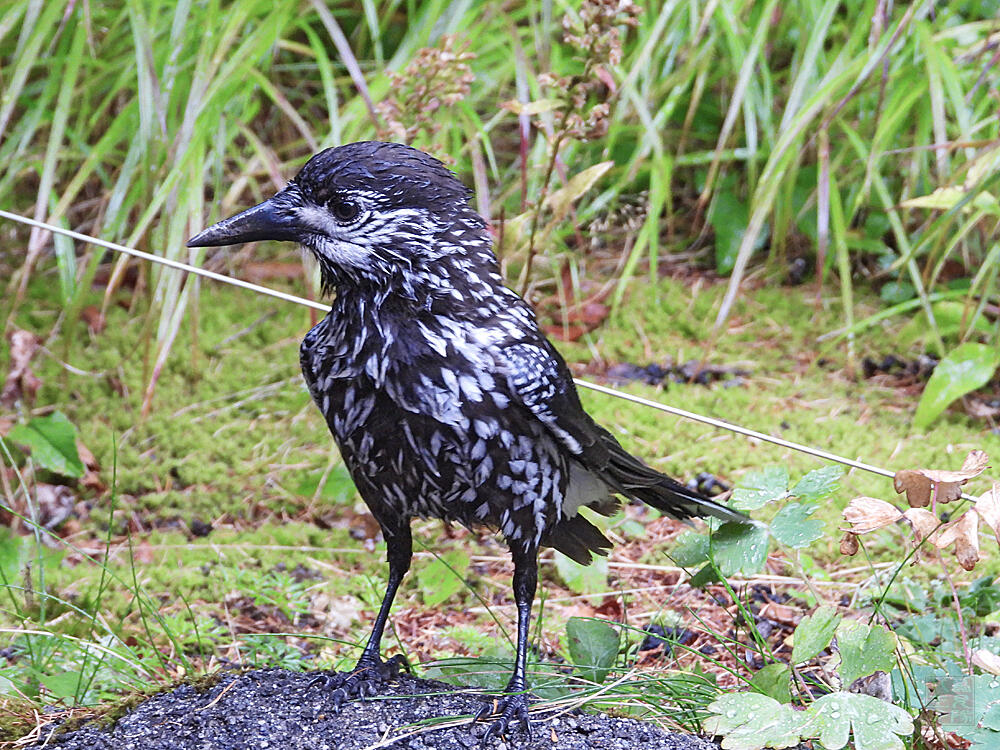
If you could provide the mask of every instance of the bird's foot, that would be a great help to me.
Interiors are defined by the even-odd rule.
[[[377,656],[370,658],[363,657],[352,671],[348,672],[317,675],[309,684],[308,689],[320,685],[332,691],[331,701],[335,712],[339,710],[345,702],[355,698],[365,699],[376,695],[385,684],[396,678],[402,670],[409,671],[409,664],[403,655],[396,655],[385,661]]]
[[[498,714],[500,715],[488,728],[481,741],[481,748],[485,750],[492,739],[506,735],[511,721],[519,723],[524,732],[526,741],[531,742],[531,731],[528,716],[529,699],[527,693],[523,691],[506,695],[492,701],[481,709],[476,716],[477,722]]]

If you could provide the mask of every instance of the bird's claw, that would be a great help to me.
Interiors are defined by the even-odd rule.
[[[354,698],[366,699],[375,696],[386,683],[396,678],[402,670],[409,671],[409,665],[404,656],[396,655],[385,661],[377,657],[370,659],[362,659],[352,671],[341,673],[320,673],[308,684],[307,689],[319,686],[332,690],[330,698],[334,711],[339,711],[343,704]]]
[[[531,742],[531,730],[528,715],[529,700],[526,693],[522,692],[507,695],[484,706],[475,717],[476,721],[481,721],[499,713],[499,717],[488,727],[482,738],[480,747],[484,750],[494,738],[506,735],[511,721],[516,719],[523,730],[527,742]]]

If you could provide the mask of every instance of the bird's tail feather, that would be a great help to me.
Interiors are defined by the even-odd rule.
[[[659,484],[633,489],[628,493],[669,516],[682,520],[686,518],[712,516],[725,522],[748,523],[748,517],[700,494],[665,476]]]
[[[748,517],[713,500],[646,465],[622,449],[615,441],[604,477],[618,492],[641,501],[672,517],[681,520],[694,517],[712,516],[726,522],[749,523]]]

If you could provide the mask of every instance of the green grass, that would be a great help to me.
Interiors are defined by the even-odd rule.
[[[883,281],[898,280],[935,324],[927,294],[943,286],[947,264],[962,263],[974,280],[960,334],[972,336],[997,279],[994,248],[997,123],[990,93],[995,88],[985,42],[994,22],[989,4],[971,0],[933,9],[926,2],[901,6],[883,19],[876,0],[781,5],[734,0],[714,4],[674,3],[645,9],[635,30],[621,29],[621,59],[606,64],[616,85],[605,137],[588,142],[532,133],[522,192],[516,117],[499,106],[509,99],[541,100],[559,94],[541,83],[540,74],[592,77],[593,50],[562,41],[560,17],[579,24],[579,7],[536,0],[513,11],[490,4],[371,2],[359,11],[320,12],[320,3],[280,6],[248,0],[224,8],[218,3],[128,2],[124,8],[18,1],[0,15],[0,51],[7,91],[0,109],[0,206],[177,258],[202,262],[204,250],[184,251],[183,240],[209,221],[267,194],[317,147],[389,133],[365,103],[402,95],[389,74],[420,79],[422,70],[403,73],[421,47],[439,45],[445,32],[469,45],[474,83],[465,96],[414,131],[415,143],[446,156],[477,191],[477,204],[494,216],[514,215],[546,189],[554,146],[571,174],[610,158],[616,166],[576,207],[574,221],[556,226],[534,267],[543,283],[564,260],[580,263],[571,227],[647,187],[648,218],[634,239],[615,300],[647,262],[689,245],[707,221],[731,244],[714,248],[718,267],[735,272],[715,319],[728,316],[749,259],[763,243],[778,266],[806,243],[822,269],[837,268],[845,321],[854,320],[852,267],[879,263]],[[150,267],[150,288],[157,303],[152,378],[166,357],[198,288],[172,273]],[[70,326],[101,255],[55,240],[60,292]],[[42,257],[45,235],[36,232],[7,292],[19,295]],[[905,203],[946,185],[955,189],[932,210]],[[727,230],[722,204],[748,225],[737,235]],[[513,277],[521,270],[524,257],[507,257]],[[610,93],[591,86],[589,107]],[[67,73],[49,77],[51,65]]]

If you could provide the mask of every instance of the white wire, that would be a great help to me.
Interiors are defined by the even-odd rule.
[[[691,412],[633,395],[611,388],[575,378],[574,382],[579,386],[691,420],[767,442],[799,452],[892,479],[895,473],[880,467],[770,435],[724,421]],[[331,309],[328,305],[172,260],[5,211],[0,209],[0,217],[41,229],[64,235],[74,239],[163,265],[179,271],[190,273],[326,312]]]
[[[137,250],[132,248],[15,214],[4,210],[0,210],[0,217],[41,229],[61,234],[86,243],[92,244],[166,266],[173,269],[199,275],[213,280],[243,288],[326,312],[331,309],[328,305],[255,284],[163,257]]]
[[[771,443],[820,458],[836,462],[861,470],[891,478],[895,476],[893,472],[870,464],[840,456],[826,451],[790,441],[717,419],[705,416],[667,405],[590,382],[574,379],[577,385],[675,415],[687,419],[699,422]]]

